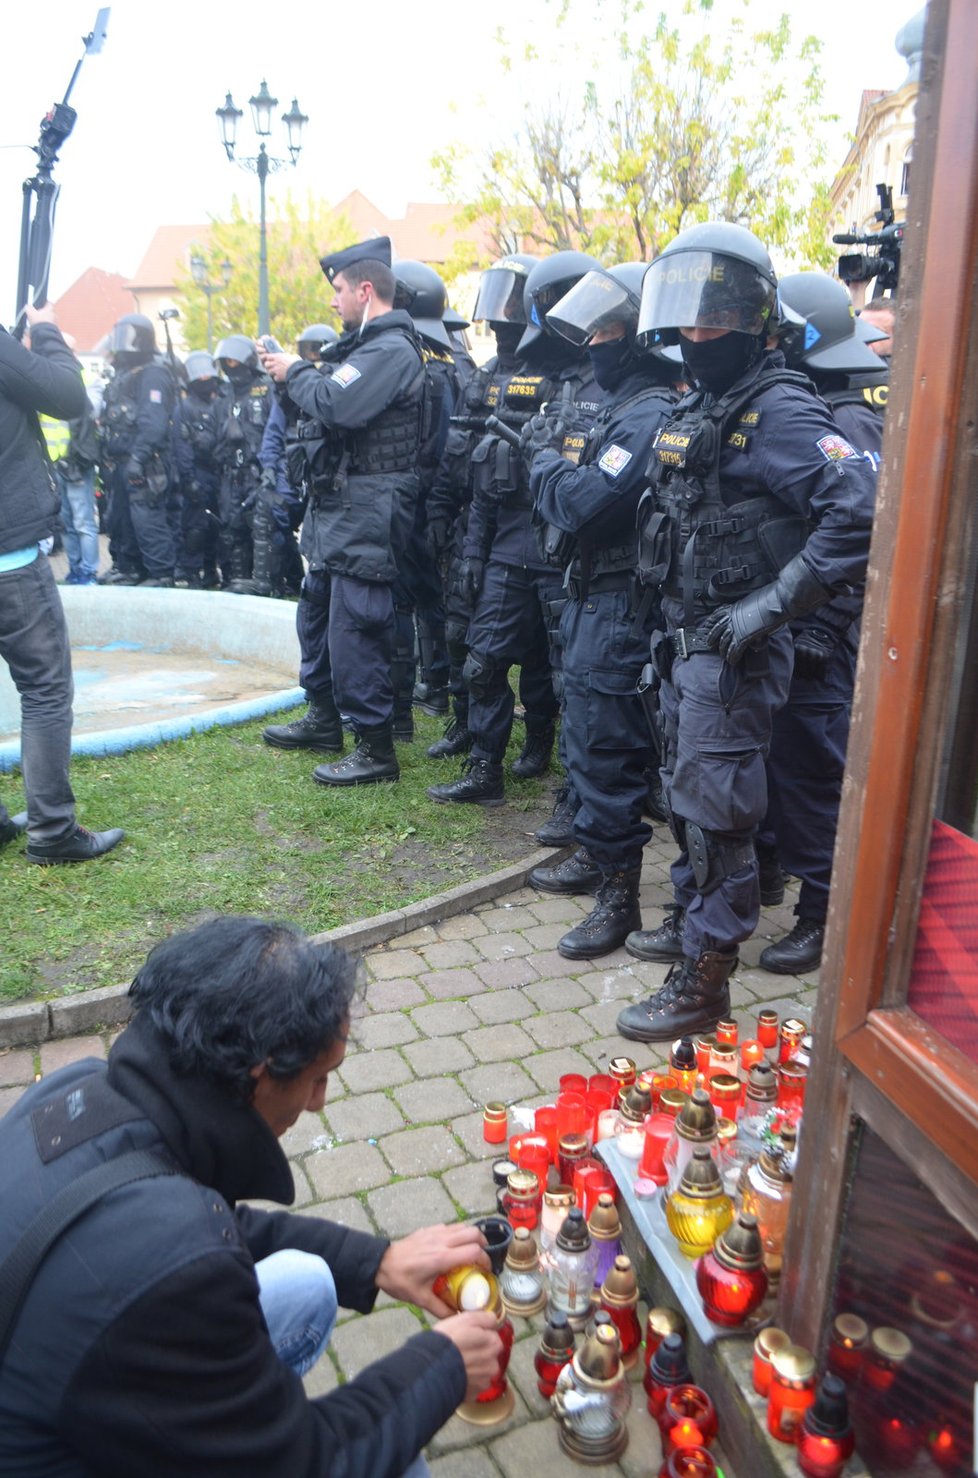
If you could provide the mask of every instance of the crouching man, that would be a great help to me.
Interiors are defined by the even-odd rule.
[[[480,1232],[464,1225],[432,1227],[393,1243],[317,1218],[238,1205],[243,1197],[288,1204],[295,1198],[291,1169],[278,1141],[303,1112],[323,1109],[329,1075],[344,1059],[357,967],[340,948],[314,943],[292,927],[228,916],[166,940],[153,950],[130,987],[136,1013],[103,1062],[88,1058],[34,1084],[0,1123],[0,1159],[5,1171],[0,1234],[0,1472],[15,1473],[162,1475],[381,1478],[428,1472],[420,1451],[462,1400],[490,1384],[502,1350],[491,1314],[452,1314],[432,1290],[436,1276],[465,1261],[489,1267]],[[419,1305],[441,1321],[327,1396],[309,1400],[300,1378],[325,1348],[338,1306],[368,1314],[379,1292]]]

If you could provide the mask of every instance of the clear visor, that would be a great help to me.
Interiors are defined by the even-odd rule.
[[[552,329],[575,345],[585,346],[597,331],[618,323],[634,329],[638,315],[638,300],[620,283],[606,273],[592,270],[579,280],[547,313],[547,321]]]
[[[113,327],[110,349],[111,353],[130,352],[139,352],[143,346],[140,342],[140,338],[145,338],[145,330],[133,323],[119,323]]]
[[[639,336],[651,338],[664,330],[698,327],[719,329],[757,335],[768,329],[776,302],[776,288],[752,266],[735,258],[710,252],[677,252],[658,257],[649,267],[644,279],[638,330]]]
[[[523,304],[525,274],[518,273],[511,269],[489,268],[482,274],[477,301],[472,317],[473,321],[487,321],[521,323],[526,322]]]

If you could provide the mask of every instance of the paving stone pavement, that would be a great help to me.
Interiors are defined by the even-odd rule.
[[[296,1206],[306,1212],[393,1237],[437,1221],[469,1218],[495,1210],[489,1161],[501,1152],[482,1138],[482,1107],[489,1098],[532,1109],[548,1100],[563,1072],[604,1070],[611,1057],[625,1051],[643,1068],[666,1060],[662,1048],[642,1048],[614,1035],[614,1020],[622,1003],[647,995],[661,983],[668,967],[633,960],[623,949],[598,961],[566,962],[554,948],[561,932],[590,909],[591,898],[554,898],[523,888],[440,924],[429,925],[364,952],[366,989],[358,1002],[346,1060],[331,1082],[323,1115],[304,1115],[283,1140],[296,1181]],[[428,1455],[435,1478],[557,1478],[575,1467],[559,1450],[554,1420],[536,1390],[532,1361],[543,1322],[538,1315],[517,1325],[510,1377],[517,1398],[514,1413],[503,1425],[487,1431],[454,1417],[433,1440]],[[742,1036],[750,1035],[762,1005],[810,1018],[817,990],[817,972],[803,979],[771,975],[756,967],[761,948],[793,927],[791,889],[782,905],[763,911],[757,935],[743,947],[731,993]],[[418,1326],[422,1316],[383,1297],[371,1316],[342,1316],[329,1351],[305,1382],[311,1395],[324,1394],[403,1342]],[[34,1077],[84,1055],[105,1056],[113,1033],[46,1042],[37,1054],[21,1047],[0,1053],[0,1114],[8,1109]],[[660,1468],[659,1436],[637,1384],[629,1421],[630,1443],[620,1462],[590,1472],[647,1478]],[[653,841],[646,850],[642,889],[644,924],[653,927],[668,892],[669,844]]]

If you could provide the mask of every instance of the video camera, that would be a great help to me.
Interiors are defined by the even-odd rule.
[[[838,260],[838,274],[843,283],[865,283],[876,278],[878,290],[887,289],[895,293],[898,286],[904,229],[903,223],[895,223],[892,201],[892,187],[879,183],[876,188],[881,206],[874,218],[881,223],[881,229],[876,233],[832,235],[833,242],[845,245],[865,245],[871,249],[865,253],[842,254]]]

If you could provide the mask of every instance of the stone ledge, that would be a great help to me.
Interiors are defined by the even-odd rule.
[[[351,951],[359,952],[397,938],[427,924],[468,912],[484,903],[523,886],[531,869],[545,862],[557,863],[573,849],[540,849],[523,860],[419,902],[364,920],[312,935],[316,942],[334,942]],[[38,1045],[44,1041],[91,1032],[97,1028],[123,1025],[131,1012],[127,985],[104,987],[44,1002],[27,1002],[0,1008],[0,1048]]]

